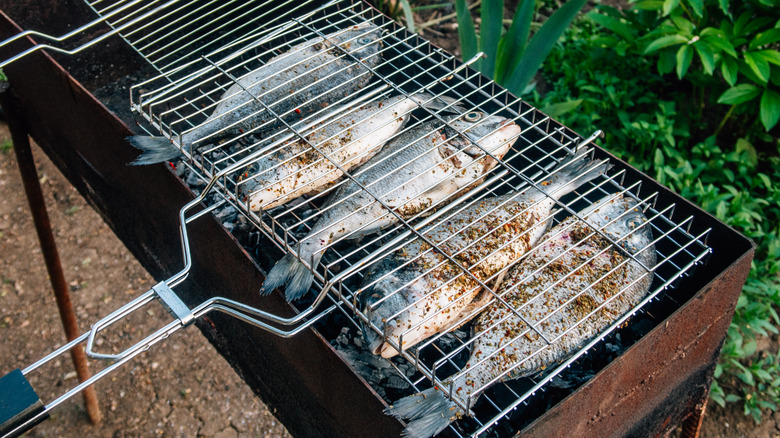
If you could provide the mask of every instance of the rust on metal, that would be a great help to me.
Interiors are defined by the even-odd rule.
[[[580,387],[520,431],[521,436],[558,436],[563,431],[572,436],[655,436],[676,427],[691,412],[705,402],[719,353],[755,249],[751,242],[696,207],[626,165],[628,179],[643,180],[642,191],[657,191],[659,198],[677,205],[675,215],[697,214],[697,227],[712,228],[708,241],[713,250],[706,265],[699,268],[672,292],[678,307],[633,346]],[[116,234],[155,278],[166,278],[181,267],[180,241],[160,242],[159,235],[178,235],[178,210],[194,196],[166,166],[126,167],[137,154],[123,139],[132,133],[122,121],[108,111],[94,96],[47,55],[39,51],[6,68],[20,99],[20,113],[37,124],[29,128],[32,136],[79,191],[93,204]],[[352,369],[317,331],[311,328],[290,339],[281,339],[218,313],[196,324],[294,436],[399,436],[404,425],[382,413],[385,403]],[[194,223],[191,232],[194,269],[177,293],[190,305],[217,294],[279,313],[294,312],[278,293],[261,299],[256,292],[264,279],[254,260],[216,220],[207,217]],[[0,39],[20,30],[3,14],[0,18]],[[0,0],[2,10],[14,1]]]
[[[38,176],[29,140],[26,121],[17,115],[17,105],[6,82],[0,90],[0,104],[9,127],[16,157],[24,188],[55,297],[61,321],[68,341],[75,339],[81,334],[69,294],[69,289],[65,278]],[[101,420],[101,414],[96,393],[92,386],[84,390],[82,394],[88,416],[92,424],[98,424]],[[83,382],[91,377],[84,349],[77,348],[70,351],[79,382]]]

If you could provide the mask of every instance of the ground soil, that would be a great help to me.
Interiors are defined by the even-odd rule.
[[[103,419],[98,426],[89,425],[81,397],[74,397],[53,411],[52,417],[28,433],[34,437],[126,437],[174,436],[195,437],[284,437],[290,435],[196,328],[192,327],[175,334],[95,384]],[[64,343],[64,335],[13,152],[0,147],[0,353],[0,377],[17,367],[24,368]],[[153,280],[93,210],[38,148],[34,148],[38,172],[74,307],[81,330],[154,285]],[[64,356],[51,366],[29,375],[31,383],[46,404],[77,382],[69,356]],[[141,318],[116,328],[107,341],[130,339],[172,321],[163,309],[150,307]],[[6,125],[0,124],[0,144],[7,144],[9,137]]]

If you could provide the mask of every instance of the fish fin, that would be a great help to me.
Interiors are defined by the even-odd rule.
[[[586,157],[592,149],[590,148],[581,148],[574,154],[568,156],[560,162],[549,177],[540,183],[540,187],[555,198],[559,198],[575,190],[583,184],[605,173],[612,166],[605,160],[592,160]]]
[[[266,295],[275,289],[285,286],[285,295],[288,301],[297,299],[304,295],[309,289],[313,281],[313,272],[292,253],[288,253],[273,266],[260,289],[261,295]]]
[[[145,165],[158,163],[172,160],[181,155],[181,151],[170,141],[167,138],[158,136],[130,136],[125,139],[134,147],[142,151],[141,155],[127,165]]]
[[[438,390],[434,388],[430,388],[418,393],[401,399],[385,410],[386,414],[397,418],[410,420],[402,434],[403,437],[414,438],[426,438],[431,437],[439,433],[462,414],[461,410]]]
[[[467,112],[466,108],[459,105],[457,100],[448,96],[442,95],[435,96],[428,93],[417,93],[409,97],[423,107],[431,110],[448,112],[461,114]]]

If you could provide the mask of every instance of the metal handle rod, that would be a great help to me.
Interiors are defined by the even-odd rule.
[[[57,247],[39,180],[30,144],[26,122],[19,114],[7,82],[1,82],[0,87],[0,102],[5,113],[12,139],[16,158],[22,178],[25,191],[32,215],[45,263],[49,276],[66,339],[71,340],[79,336],[78,322],[71,301],[67,282],[64,275]],[[90,422],[95,425],[102,420],[97,396],[93,388],[83,393],[84,402]],[[86,356],[82,350],[74,348],[71,352],[71,358],[79,380],[84,381],[90,377]]]
[[[130,21],[71,50],[64,49],[44,43],[36,45],[12,57],[0,62],[0,69],[15,61],[29,54],[42,49],[46,49],[60,53],[71,55],[77,53],[102,41],[141,21],[180,0],[169,0],[168,2]],[[35,31],[25,31],[0,42],[1,47],[26,36],[35,36],[59,42],[69,38],[93,26],[106,21],[106,19],[119,12],[143,0],[135,0],[135,1],[112,13],[84,25],[60,37],[55,37]]]

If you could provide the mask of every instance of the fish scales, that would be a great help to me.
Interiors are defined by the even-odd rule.
[[[422,92],[408,97],[402,95],[373,101],[354,108],[349,108],[340,116],[308,131],[304,137],[289,141],[270,154],[263,156],[247,167],[240,178],[239,193],[248,198],[250,209],[254,211],[271,209],[306,194],[316,194],[326,189],[342,178],[344,174],[336,165],[347,171],[365,162],[376,154],[386,142],[408,122],[411,111],[419,105],[433,109],[444,109],[448,102]]]
[[[606,171],[608,165],[585,158],[588,151],[584,149],[562,161],[549,177],[537,185],[542,190],[532,187],[520,193],[509,193],[502,196],[485,198],[476,205],[462,210],[435,227],[427,229],[422,233],[445,253],[453,257],[454,264],[438,251],[429,251],[429,245],[421,240],[413,241],[402,250],[373,265],[367,272],[363,282],[364,290],[361,294],[361,307],[377,327],[384,327],[386,339],[366,326],[363,332],[370,350],[385,357],[391,357],[399,353],[394,343],[404,349],[411,347],[431,336],[459,324],[480,302],[474,302],[480,291],[480,285],[473,277],[464,273],[464,269],[483,282],[497,274],[512,262],[520,257],[538,241],[548,226],[550,214],[558,199]]]
[[[210,116],[202,123],[180,135],[181,149],[188,149],[196,143],[214,142],[218,137],[228,136],[233,137],[252,130],[259,134],[281,127],[281,122],[275,118],[274,113],[287,123],[292,123],[366,86],[372,77],[371,69],[381,62],[381,29],[371,24],[366,23],[297,44],[285,52],[271,59],[265,64],[241,77],[223,93]],[[128,138],[129,143],[144,152],[132,164],[151,164],[172,159],[180,155],[180,150],[165,137],[133,136]]]
[[[444,386],[453,389],[453,395],[463,401],[472,396],[472,403],[482,389],[497,381],[535,374],[565,360],[614,322],[635,307],[648,293],[653,277],[649,270],[655,266],[656,256],[652,235],[646,218],[633,200],[619,196],[611,199],[607,197],[582,213],[590,225],[572,217],[566,219],[547,233],[548,238],[528,254],[524,261],[511,269],[497,292],[510,307],[497,300],[479,315],[473,327],[476,339],[471,346],[471,357],[461,372],[447,379]],[[405,432],[406,436],[428,437],[433,435],[464,414],[460,408],[434,387],[401,400],[388,409],[388,414],[411,420]],[[611,244],[602,234],[619,243],[622,249]],[[548,339],[550,344],[525,322],[531,324]]]
[[[478,181],[497,164],[493,158],[486,156],[480,148],[472,145],[470,141],[478,141],[481,146],[499,158],[504,156],[521,129],[509,119],[471,111],[465,115],[447,116],[445,120],[459,130],[466,133],[471,140],[464,139],[455,131],[434,120],[413,127],[388,144],[356,172],[355,181],[346,181],[326,201],[322,213],[308,235],[301,240],[294,251],[302,259],[316,266],[326,248],[335,241],[342,238],[354,239],[380,230],[398,222],[397,217],[386,209],[385,204],[403,218],[407,218],[419,213]],[[296,259],[293,254],[288,254],[269,272],[262,290],[267,292],[283,285],[288,299],[295,299],[307,291],[313,278],[312,272]]]

